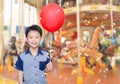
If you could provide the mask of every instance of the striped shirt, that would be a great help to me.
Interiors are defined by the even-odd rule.
[[[24,79],[23,84],[47,84],[45,73],[45,69],[48,62],[49,63],[51,61],[50,56],[51,55],[47,52],[43,50],[39,49],[38,50],[38,54],[35,56],[33,56],[29,50],[29,49],[23,52],[19,55],[15,65],[15,68],[19,70],[23,71],[24,75]]]

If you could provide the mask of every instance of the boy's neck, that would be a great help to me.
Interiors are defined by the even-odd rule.
[[[38,48],[30,48],[30,51],[33,56],[36,56],[38,51]]]

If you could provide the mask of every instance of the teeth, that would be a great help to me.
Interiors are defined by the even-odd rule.
[[[33,43],[31,44],[35,44],[37,43]]]

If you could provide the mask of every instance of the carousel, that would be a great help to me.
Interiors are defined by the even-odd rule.
[[[29,25],[33,24],[39,24],[43,31],[43,38],[40,44],[40,47],[48,51],[50,54],[55,67],[53,72],[57,70],[58,74],[59,74],[58,79],[62,79],[64,70],[66,65],[70,66],[69,76],[74,77],[74,82],[68,82],[70,77],[65,77],[62,84],[68,83],[71,84],[102,84],[100,83],[109,84],[119,84],[120,82],[118,80],[120,76],[114,81],[112,79],[108,74],[111,73],[120,74],[118,68],[120,61],[120,28],[120,0],[10,0],[10,15],[8,20],[5,19],[5,7],[7,2],[2,0],[0,3],[0,15],[3,17],[0,17],[1,26],[0,33],[1,31],[0,42],[0,79],[0,84],[18,84],[18,72],[14,69],[14,65],[16,60],[17,55],[28,47],[27,43],[25,42],[24,35],[25,28]],[[16,6],[18,10],[15,14],[19,14],[16,17],[17,22],[14,22],[14,2]],[[49,72],[47,78],[48,76],[48,84],[54,83],[50,82],[52,74]],[[110,81],[105,81],[108,77]],[[26,8],[25,4],[27,4],[28,8]],[[29,13],[26,16],[25,13]],[[5,21],[8,22],[9,23],[5,23]],[[97,78],[96,76],[97,73]]]

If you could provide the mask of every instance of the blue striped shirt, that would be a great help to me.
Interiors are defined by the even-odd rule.
[[[45,75],[45,70],[47,63],[51,61],[50,59],[50,55],[49,53],[45,51],[40,49],[38,50],[38,54],[35,56],[33,56],[29,50],[29,49],[23,52],[19,55],[15,65],[15,68],[24,72],[24,83],[22,84],[47,84],[46,78]]]

